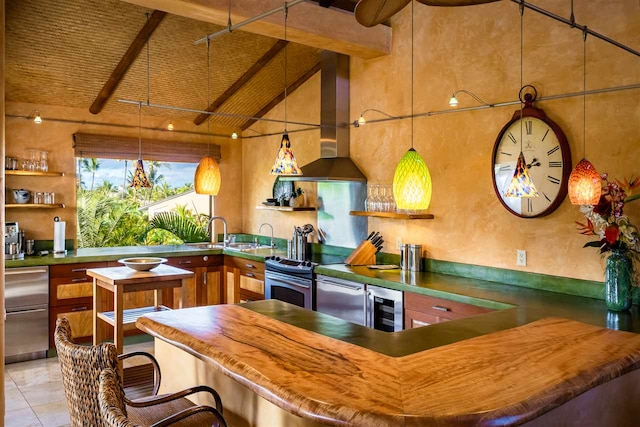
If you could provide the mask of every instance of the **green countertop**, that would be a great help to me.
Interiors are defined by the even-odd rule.
[[[343,261],[343,255],[314,254],[319,265],[315,271],[319,274],[410,292],[422,294],[490,308],[497,311],[473,317],[429,326],[428,333],[407,331],[403,334],[393,334],[357,327],[346,322],[332,323],[330,316],[309,316],[303,311],[286,312],[274,309],[274,305],[255,305],[255,310],[307,329],[320,331],[327,335],[394,355],[405,354],[521,325],[545,317],[555,316],[567,318],[598,326],[640,333],[640,316],[637,305],[627,312],[617,313],[607,311],[605,302],[600,299],[583,297],[489,281],[431,272],[412,273],[400,270],[372,270],[362,266],[350,267],[340,264],[329,264]],[[221,254],[259,261],[269,256],[285,256],[286,252],[281,249],[262,249],[247,251],[212,249],[196,249],[182,245],[78,249],[60,258],[52,255],[27,257],[23,260],[6,260],[6,268],[102,261],[115,261],[122,258],[140,256],[152,256],[165,257],[210,255]]]

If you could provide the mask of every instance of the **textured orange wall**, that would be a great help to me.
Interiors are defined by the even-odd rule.
[[[537,219],[519,219],[504,209],[496,197],[491,180],[491,155],[496,136],[518,106],[415,118],[414,146],[425,159],[431,171],[434,187],[430,210],[435,220],[409,221],[369,218],[369,229],[380,231],[391,245],[398,241],[424,244],[429,258],[593,280],[603,280],[603,261],[594,249],[581,248],[589,239],[577,233],[574,222],[584,218],[567,199],[552,215]],[[516,3],[505,1],[472,7],[440,8],[415,4],[414,81],[415,113],[450,109],[447,102],[453,91],[465,88],[491,103],[516,100],[520,86],[520,19]],[[587,156],[599,170],[618,178],[640,175],[640,143],[637,130],[640,123],[640,89],[595,95],[587,97]],[[530,11],[525,11],[524,44],[524,84],[534,84],[542,96],[582,91],[582,32]],[[406,8],[392,19],[393,49],[391,56],[371,60],[351,59],[351,120],[368,108],[376,108],[393,115],[409,114],[411,98],[411,46],[410,29],[411,7]],[[373,124],[351,130],[351,156],[372,183],[391,183],[396,164],[410,145],[410,119]],[[252,209],[270,191],[272,180],[267,174],[280,138],[274,137],[243,141],[244,171],[245,231],[252,231],[261,221],[274,221],[278,237],[289,237],[291,225],[305,223],[308,218],[300,214],[266,213]],[[640,46],[640,6],[636,0],[611,1],[576,0],[575,9],[576,21],[639,50]],[[593,89],[640,83],[640,58],[589,36],[587,43],[587,87]],[[582,156],[582,97],[537,103],[563,129],[570,143],[574,165]],[[319,121],[319,75],[293,94],[288,102],[290,120]],[[319,156],[319,139],[315,130],[292,138],[294,151],[303,165]],[[559,15],[568,16],[569,3],[549,0],[538,0],[536,4]],[[527,249],[527,267],[516,267],[516,249]],[[637,225],[640,221],[640,201],[627,210]],[[459,94],[460,108],[477,105],[469,96]],[[277,126],[261,123],[252,128],[259,131],[277,131]],[[268,117],[282,117],[281,105]],[[370,119],[381,117],[372,112],[365,116]]]
[[[43,124],[35,125],[30,119],[6,117],[6,155],[22,157],[24,148],[37,148],[50,152],[49,169],[53,171],[64,172],[65,177],[29,177],[7,176],[5,189],[23,188],[32,191],[52,191],[56,193],[56,202],[65,204],[65,209],[9,209],[6,213],[6,221],[18,221],[21,229],[25,229],[29,238],[49,240],[53,238],[53,217],[58,216],[67,223],[66,230],[66,239],[76,239],[76,195],[75,190],[76,178],[75,173],[76,166],[73,148],[73,133],[80,132],[137,137],[139,129],[77,123],[64,123],[47,120],[48,117],[70,120],[138,126],[138,117],[134,114],[112,114],[104,112],[98,115],[93,115],[86,109],[48,106],[19,103],[7,103],[7,115],[29,116],[32,111],[39,110],[44,119]],[[241,172],[239,167],[241,154],[241,144],[228,138],[213,137],[212,143],[220,145],[222,159],[220,165],[223,181],[219,195],[216,199],[215,213],[227,217],[230,232],[239,232],[242,228],[242,218],[237,214],[241,208],[241,199],[237,196],[241,189]],[[142,130],[142,138],[154,138],[174,141],[207,142],[207,136],[186,134],[174,132]],[[142,116],[142,126],[158,128],[166,126],[167,119],[159,117]],[[192,122],[172,120],[177,129],[185,129],[200,132],[207,132],[194,126]],[[229,129],[212,129],[212,133],[231,134]],[[13,200],[10,192],[7,200]]]

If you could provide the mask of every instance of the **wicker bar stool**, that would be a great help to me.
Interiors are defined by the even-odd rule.
[[[110,368],[102,370],[100,377],[98,400],[103,420],[108,427],[139,427],[136,423],[132,422],[127,416],[127,409],[125,402],[124,393],[116,371]],[[191,406],[150,425],[150,427],[177,426],[208,426],[212,425],[211,421],[214,420],[214,425],[226,427],[226,423],[223,417],[215,408],[208,406]]]
[[[206,392],[212,395],[216,405],[216,414],[210,412],[198,412],[187,420],[180,421],[178,425],[185,426],[196,426],[226,425],[222,416],[222,402],[217,392],[208,386],[197,386],[180,392],[164,395],[156,395],[160,385],[160,374],[159,367],[153,356],[147,353],[137,352],[118,356],[114,344],[104,343],[94,346],[77,345],[73,342],[71,328],[66,318],[58,318],[54,338],[62,373],[64,388],[72,426],[76,427],[85,426],[101,427],[110,425],[102,417],[98,400],[100,374],[105,368],[114,370],[124,406],[123,412],[133,424],[128,425],[151,426],[177,413],[197,406],[185,397],[200,392]],[[152,396],[134,400],[127,399],[122,388],[122,382],[118,375],[118,359],[125,359],[134,355],[147,356],[156,370],[156,380]]]

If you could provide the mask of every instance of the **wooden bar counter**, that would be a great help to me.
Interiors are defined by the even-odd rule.
[[[147,314],[137,320],[137,327],[156,337],[156,354],[163,369],[165,387],[176,388],[207,382],[220,390],[225,408],[225,416],[231,426],[296,426],[324,424],[342,426],[464,426],[486,425],[569,426],[573,425],[614,426],[635,425],[640,416],[640,405],[635,404],[640,392],[640,335],[606,329],[563,318],[549,317],[504,330],[396,357],[323,334],[321,329],[331,324],[356,334],[369,334],[369,330],[277,301],[270,300],[242,305],[219,305]],[[391,347],[407,333],[414,340],[427,339],[431,327],[384,334]],[[284,320],[264,315],[251,307],[269,307]],[[294,325],[298,315],[305,324],[300,327]]]

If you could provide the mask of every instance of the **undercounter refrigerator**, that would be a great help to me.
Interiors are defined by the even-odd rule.
[[[5,269],[5,309],[6,313],[5,330],[5,363],[9,363],[46,357],[49,342],[48,338],[49,320],[48,298],[49,278],[48,266],[42,267],[32,267],[10,268]]]

